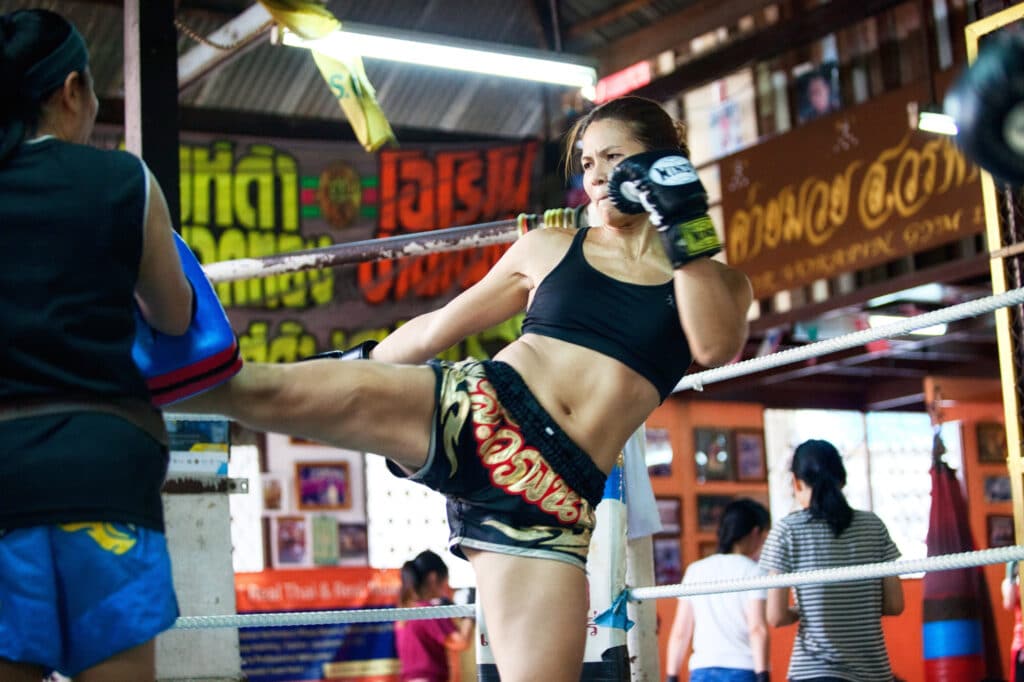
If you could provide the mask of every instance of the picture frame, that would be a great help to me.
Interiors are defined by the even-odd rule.
[[[275,567],[303,567],[311,565],[310,552],[310,544],[308,536],[308,522],[306,516],[301,515],[293,516],[279,516],[274,518],[272,539],[273,549],[273,563]]]
[[[697,495],[697,519],[698,531],[702,533],[716,533],[720,521],[725,509],[733,500],[733,496],[721,495]]]
[[[656,537],[652,539],[655,585],[669,585],[681,583],[683,576],[683,566],[680,539],[676,537]]]
[[[337,531],[338,535],[339,565],[368,565],[368,533],[366,524],[338,524]]]
[[[1005,427],[1002,423],[994,422],[977,422],[976,427],[978,458],[979,463],[1005,464],[1008,456]]]
[[[767,465],[763,430],[735,430],[734,435],[734,452],[736,479],[741,482],[763,482],[767,480]]]
[[[645,459],[648,471],[649,477],[671,477],[671,464],[673,457],[669,430],[664,428],[649,428],[644,428],[645,446]]]
[[[994,514],[987,517],[987,535],[988,547],[991,548],[1010,546],[1015,544],[1015,535],[1014,520],[1012,515]]]
[[[800,124],[827,115],[840,109],[842,105],[841,99],[838,64],[834,61],[826,61],[807,71],[796,78],[797,119]]]
[[[662,528],[659,534],[679,536],[682,532],[681,515],[681,499],[678,497],[656,497],[656,504]]]
[[[337,565],[339,561],[339,542],[337,528],[338,524],[337,519],[332,516],[324,514],[313,515],[311,522],[312,550],[312,561],[315,566],[330,566]]]
[[[297,509],[303,511],[346,510],[352,508],[352,492],[353,482],[348,461],[340,460],[328,461],[295,461],[295,496]]]
[[[1012,502],[1012,495],[1011,482],[1008,475],[985,475],[983,483],[985,502],[994,504]]]
[[[731,431],[713,427],[696,427],[694,431],[694,453],[697,482],[702,483],[709,481],[734,481]]]
[[[260,481],[262,508],[262,512],[267,515],[272,515],[290,512],[289,488],[286,477],[279,474],[267,473],[260,473]]]

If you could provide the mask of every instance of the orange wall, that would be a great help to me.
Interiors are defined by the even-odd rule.
[[[714,535],[697,533],[696,494],[701,493],[718,493],[734,495],[764,493],[768,484],[710,482],[698,485],[695,476],[693,430],[697,426],[763,429],[763,409],[760,405],[743,403],[689,402],[674,397],[665,402],[647,421],[649,428],[669,428],[673,454],[670,476],[651,478],[654,491],[657,496],[679,496],[682,501],[682,546],[684,566],[696,560],[700,543],[714,540]],[[978,465],[975,426],[978,421],[1003,422],[1001,402],[955,403],[943,409],[946,421],[960,420],[963,424],[964,471],[972,532],[978,549],[987,547],[987,514],[1012,514],[1010,503],[992,504],[984,502],[984,476],[1006,472],[1005,466],[996,464]],[[882,619],[886,640],[895,675],[908,682],[923,682],[922,606],[923,584],[921,579],[905,579],[903,583],[906,607],[903,615]],[[997,634],[1000,658],[1005,677],[1013,624],[1011,614],[1001,608],[1000,583],[1004,574],[1004,565],[985,567]],[[775,679],[785,679],[796,626],[772,630],[771,659]],[[674,616],[676,600],[660,598],[657,603],[659,651],[663,669],[669,630]],[[680,680],[687,680],[684,670]]]
[[[715,541],[714,533],[698,533],[696,514],[696,497],[698,493],[735,495],[752,494],[767,495],[767,483],[707,482],[698,486],[694,461],[693,429],[699,426],[715,426],[725,428],[763,429],[763,408],[760,404],[686,401],[679,398],[670,398],[657,409],[647,421],[647,427],[668,429],[673,453],[670,477],[651,477],[655,496],[677,496],[681,498],[682,555],[684,567],[699,558],[700,543]],[[676,601],[672,599],[660,599],[656,601],[659,629],[658,635],[661,666],[664,667],[668,636],[674,614]]]

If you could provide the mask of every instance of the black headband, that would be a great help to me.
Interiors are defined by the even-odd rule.
[[[51,53],[28,69],[24,76],[26,94],[31,101],[40,101],[43,96],[62,86],[69,73],[76,71],[83,72],[88,64],[88,52],[83,38],[74,26],[70,26],[70,31],[66,39]]]

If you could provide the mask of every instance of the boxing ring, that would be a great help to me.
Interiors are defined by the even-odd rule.
[[[693,585],[644,586],[653,579],[649,556],[645,558],[622,552],[625,533],[624,517],[615,510],[598,528],[620,536],[608,540],[617,552],[604,552],[606,560],[617,556],[620,562],[601,566],[603,571],[617,576],[603,596],[591,594],[591,600],[604,605],[604,619],[617,640],[625,642],[629,620],[642,623],[632,635],[638,647],[644,647],[643,623],[654,623],[649,613],[643,613],[653,600],[716,593],[870,579],[914,573],[951,570],[1024,559],[1024,545],[917,559]],[[527,230],[553,226],[571,228],[581,226],[582,212],[555,208],[540,215],[521,215],[514,219],[341,245],[259,259],[243,259],[210,264],[203,269],[214,283],[354,263],[512,242]],[[684,376],[674,391],[701,390],[708,385],[819,357],[940,324],[1024,305],[1024,286],[910,318],[761,357]],[[174,627],[179,630],[365,623],[436,618],[481,617],[474,605],[452,605],[439,607],[194,616],[181,616]],[[634,680],[658,680],[660,671],[640,656],[632,674]],[[627,587],[625,565],[626,561],[642,566],[633,576],[647,576],[647,581],[633,581],[637,586]],[[482,674],[480,679],[496,679]]]
[[[599,520],[595,540],[601,545],[595,566],[602,574],[596,597],[592,585],[591,600],[601,611],[595,619],[607,629],[606,644],[627,651],[636,662],[629,671],[633,680],[660,680],[654,634],[653,601],[658,599],[852,581],[1024,561],[1024,544],[1006,547],[915,559],[698,584],[654,586],[650,543],[626,542],[624,500],[612,489],[598,508]],[[1021,372],[1024,341],[1024,278],[1017,267],[1006,266],[1024,250],[1024,224],[1017,233],[1003,225],[1006,212],[1001,194],[989,174],[981,174],[994,295],[766,356],[684,376],[674,392],[700,391],[708,385],[812,359],[941,324],[995,312],[1009,456],[1008,460],[1018,544],[1024,534],[1024,467],[1022,463],[1022,393]],[[203,267],[213,284],[378,260],[385,260],[511,243],[527,230],[554,227],[574,228],[582,226],[586,216],[580,210],[552,209],[539,215],[522,214],[516,218],[269,256],[212,263]],[[175,630],[190,630],[386,622],[437,618],[474,617],[484,626],[475,604],[417,608],[184,616],[178,619]],[[1024,10],[1018,5],[967,27],[969,59],[975,58],[979,41],[986,35],[1024,17]],[[480,650],[478,637],[478,665],[492,661],[488,652]],[[498,679],[492,673],[481,669],[480,680]]]

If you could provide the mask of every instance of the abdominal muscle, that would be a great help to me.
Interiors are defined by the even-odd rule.
[[[607,474],[613,467],[626,441],[659,404],[659,396],[654,386],[646,379],[619,361],[592,350],[553,338],[526,334],[504,348],[493,358],[510,365],[519,373],[537,400],[568,436],[593,459],[598,468]]]

